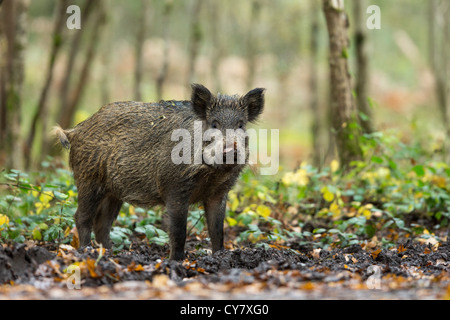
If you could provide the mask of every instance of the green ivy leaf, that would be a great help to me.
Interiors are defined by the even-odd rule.
[[[424,165],[417,165],[412,168],[412,170],[418,175],[416,176],[423,177],[425,174],[425,170],[423,166]]]

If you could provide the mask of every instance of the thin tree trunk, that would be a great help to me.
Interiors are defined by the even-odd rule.
[[[320,113],[318,99],[319,99],[318,86],[318,72],[317,68],[318,64],[318,37],[319,27],[318,14],[320,9],[318,0],[310,0],[311,8],[310,13],[311,19],[310,42],[310,68],[309,72],[310,78],[309,77],[310,106],[312,117],[311,129],[312,141],[312,151],[313,164],[320,169],[321,163],[321,158],[320,129]]]
[[[173,8],[173,4],[172,0],[165,0],[163,12],[162,23],[164,25],[163,34],[164,41],[163,56],[163,60],[161,70],[156,80],[156,88],[157,100],[161,100],[163,97],[163,91],[165,82],[167,78],[169,65],[170,38],[169,37],[170,33],[169,32],[170,21],[171,13]]]
[[[0,10],[0,43],[4,43],[5,47],[1,46],[0,55],[2,64],[0,65],[1,79],[1,95],[0,104],[1,144],[0,149],[1,153],[6,153],[0,157],[5,159],[5,164],[7,168],[23,168],[22,141],[20,134],[21,124],[22,91],[24,79],[24,55],[27,39],[26,35],[27,13],[29,4],[29,0],[6,0]]]
[[[255,57],[257,51],[255,38],[254,33],[255,29],[255,25],[259,17],[261,9],[261,3],[257,0],[252,0],[251,5],[251,10],[250,17],[247,34],[247,41],[246,56],[248,68],[247,80],[246,82],[247,88],[251,88],[253,85],[255,75],[256,65],[256,61]]]
[[[343,1],[323,0],[323,8],[326,20],[329,37],[330,52],[329,53],[330,77],[331,105],[333,120],[333,127],[335,134],[336,145],[338,152],[341,166],[348,169],[351,161],[360,160],[362,156],[362,151],[359,144],[359,136],[360,134],[357,123],[356,109],[353,98],[348,67],[348,41],[347,30],[348,22],[343,6]]]
[[[71,127],[76,110],[83,95],[84,90],[89,81],[89,76],[92,64],[95,58],[100,40],[100,35],[103,28],[102,28],[105,22],[105,7],[104,0],[96,0],[94,9],[96,13],[93,17],[94,24],[92,24],[90,37],[88,40],[86,51],[79,78],[72,91],[68,95],[68,103],[64,110],[61,111],[58,123],[62,128],[66,128]],[[60,153],[61,149],[57,147],[52,147],[52,143],[49,142],[49,136],[45,135],[43,138],[43,151],[41,154],[41,159],[48,154],[55,155]]]
[[[435,86],[437,102],[443,123],[446,138],[444,144],[444,161],[447,161],[450,157],[450,69],[450,62],[449,64],[450,55],[448,45],[450,41],[449,19],[450,11],[450,5],[448,1],[432,0],[429,3],[429,18],[430,22],[429,26],[430,52],[429,56],[431,68],[435,79]]]
[[[102,58],[100,64],[101,62],[101,69],[100,92],[100,96],[101,106],[111,102],[111,75],[111,66],[110,68],[112,54],[114,54],[112,51],[112,46],[113,42],[112,37],[112,27],[106,27],[109,25],[114,25],[113,18],[114,20],[114,14],[112,14],[107,10],[104,11],[105,17],[104,35],[102,38],[100,45],[100,49]],[[105,4],[106,8],[111,7],[111,0],[105,0]]]
[[[222,59],[223,53],[223,49],[221,33],[219,31],[222,25],[221,22],[221,14],[219,14],[220,6],[219,8],[220,2],[216,1],[210,1],[210,11],[211,35],[212,51],[211,60],[211,69],[213,81],[213,85],[216,92],[220,92],[222,88],[219,70],[220,63]]]
[[[360,123],[364,133],[373,133],[373,124],[372,113],[368,101],[369,64],[368,66],[367,47],[366,43],[367,39],[365,29],[366,29],[364,17],[364,9],[367,8],[367,4],[366,0],[353,0],[354,25],[355,25],[354,37],[356,56],[356,83],[355,87],[357,108],[359,112]]]
[[[64,77],[60,92],[60,98],[61,104],[58,119],[62,119],[62,114],[65,113],[68,107],[69,101],[70,84],[71,82],[73,71],[76,61],[76,57],[79,56],[81,39],[85,33],[85,30],[90,29],[86,27],[82,27],[81,29],[76,31],[73,37],[72,42],[70,46],[70,52],[69,57],[67,61],[64,73]],[[83,25],[85,26],[91,15],[92,10],[95,5],[95,1],[87,0],[84,5],[81,11],[82,13]]]
[[[66,21],[66,11],[68,3],[68,0],[60,0],[57,9],[56,16],[52,38],[52,45],[44,85],[40,95],[39,101],[35,112],[32,119],[31,126],[25,146],[24,151],[25,162],[26,169],[30,168],[32,157],[31,153],[38,123],[42,121],[42,114],[45,113],[47,106],[47,97],[53,77],[54,65],[61,48],[63,40],[62,32]]]
[[[102,27],[105,21],[104,4],[102,0],[96,0],[97,4],[96,10],[97,14],[94,20],[95,23],[92,27],[92,32],[88,43],[84,61],[78,81],[72,94],[67,108],[64,113],[62,113],[59,123],[62,128],[68,128],[71,124],[76,111],[89,78],[92,62],[94,61],[97,50]]]
[[[141,0],[141,8],[140,12],[139,23],[136,40],[135,53],[135,60],[134,87],[134,101],[142,101],[142,88],[141,88],[143,69],[143,47],[147,33],[147,29],[148,25],[147,21],[148,13],[148,0]]]
[[[201,41],[203,36],[201,26],[200,13],[202,6],[204,2],[203,0],[194,0],[193,10],[191,17],[192,17],[190,35],[188,68],[188,72],[187,83],[191,85],[194,81],[195,75],[195,67]]]

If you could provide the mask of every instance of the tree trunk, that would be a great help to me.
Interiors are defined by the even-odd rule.
[[[335,133],[336,146],[338,151],[340,162],[342,167],[348,169],[351,161],[362,159],[362,151],[359,144],[359,138],[360,134],[359,130],[358,119],[353,98],[348,67],[348,40],[347,33],[348,21],[343,6],[343,1],[323,0],[323,8],[326,20],[329,37],[329,51],[330,79],[331,107],[333,119],[333,129]]]
[[[91,66],[95,58],[100,40],[100,36],[105,20],[105,5],[103,0],[96,0],[92,10],[94,10],[93,23],[91,30],[90,38],[88,40],[84,60],[81,69],[80,75],[77,82],[74,86],[73,90],[71,90],[69,85],[67,96],[67,104],[60,111],[58,123],[62,128],[69,128],[72,124],[75,113],[81,99],[84,91],[89,81],[89,75],[92,68]],[[43,146],[40,158],[41,162],[47,154],[56,155],[60,153],[61,149],[57,147],[52,147],[53,144],[49,141],[49,136],[45,134],[42,141]],[[87,28],[85,19],[83,28]],[[70,74],[66,76],[70,77]]]
[[[190,35],[189,54],[188,63],[189,63],[188,67],[188,71],[187,84],[193,84],[195,77],[195,67],[196,61],[198,54],[201,40],[203,36],[201,27],[200,12],[203,4],[203,0],[194,0],[193,10],[191,16],[192,17]]]
[[[310,106],[312,117],[311,127],[312,145],[312,152],[313,164],[320,169],[321,164],[321,160],[320,131],[320,113],[318,100],[319,96],[318,89],[318,72],[317,68],[318,64],[318,37],[319,27],[318,14],[320,9],[318,0],[310,0],[311,7],[310,12],[311,19],[310,40],[310,49],[309,92],[310,92],[309,99]]]
[[[368,100],[369,65],[368,64],[367,49],[366,42],[367,38],[365,30],[366,28],[364,17],[364,10],[367,6],[366,0],[353,0],[354,26],[355,26],[354,37],[356,56],[356,83],[355,87],[356,97],[356,102],[361,126],[364,133],[373,133],[373,123],[372,114]]]
[[[81,11],[82,12],[83,26],[80,30],[76,30],[71,43],[69,57],[67,61],[64,73],[64,77],[63,82],[61,87],[60,96],[61,103],[60,110],[58,115],[58,119],[62,119],[62,115],[67,109],[69,104],[69,100],[70,84],[72,78],[73,68],[76,63],[76,58],[80,52],[80,45],[82,37],[87,29],[85,26],[91,15],[92,10],[95,5],[94,1],[87,0],[84,5]]]
[[[261,9],[261,3],[257,0],[252,0],[251,5],[251,10],[249,23],[248,28],[247,37],[246,60],[247,58],[248,69],[246,85],[248,89],[252,87],[254,81],[256,66],[256,61],[255,56],[257,51],[255,38],[254,35],[255,25],[259,17]]]
[[[92,63],[95,59],[95,54],[96,56],[100,36],[105,20],[105,7],[103,1],[99,0],[96,0],[96,10],[97,14],[94,18],[94,24],[92,27],[92,32],[88,42],[84,60],[78,81],[70,97],[70,99],[66,109],[62,112],[58,123],[62,128],[66,128],[70,127],[74,116],[89,78]]]
[[[3,4],[0,10],[0,53],[1,61],[0,70],[1,74],[0,79],[0,138],[1,142],[0,149],[0,162],[5,162],[6,168],[23,168],[22,144],[22,140],[20,136],[21,122],[22,91],[24,79],[24,55],[27,39],[26,29],[27,21],[27,12],[29,4],[29,0],[6,0]]]
[[[164,27],[163,34],[164,41],[163,56],[163,60],[161,70],[156,80],[156,88],[157,100],[163,99],[163,91],[168,72],[169,62],[170,39],[169,37],[170,21],[171,13],[173,8],[173,4],[172,0],[165,0],[163,12],[163,19],[162,17]]]
[[[31,165],[32,155],[31,153],[37,128],[38,122],[42,122],[42,114],[46,112],[47,104],[47,98],[53,76],[54,65],[61,48],[63,40],[62,32],[66,21],[66,11],[68,3],[68,0],[60,0],[56,12],[56,16],[52,38],[52,46],[50,54],[44,85],[40,95],[39,101],[35,112],[32,119],[31,126],[25,146],[24,150],[25,164],[27,170]],[[42,133],[46,135],[46,132]]]
[[[143,61],[143,46],[146,38],[148,25],[147,21],[148,13],[148,0],[141,0],[141,8],[140,12],[139,23],[137,33],[135,51],[135,62],[134,85],[134,101],[142,101],[142,94],[141,85],[142,81]]]
[[[105,20],[104,33],[100,45],[100,49],[102,58],[100,63],[101,67],[100,93],[99,91],[101,104],[102,105],[108,104],[111,100],[111,71],[112,73],[111,64],[111,56],[115,53],[112,51],[113,45],[113,40],[112,36],[113,28],[107,25],[114,25],[114,14],[105,9]],[[105,7],[107,8],[111,7],[111,0],[105,0]]]
[[[219,70],[220,63],[223,56],[222,33],[220,30],[222,25],[221,20],[220,7],[220,2],[216,1],[210,1],[210,10],[211,36],[212,49],[213,51],[211,55],[211,69],[213,81],[213,86],[216,92],[220,92],[222,88]]]
[[[450,71],[450,50],[448,46],[450,39],[449,21],[450,9],[450,3],[446,0],[431,0],[429,3],[429,15],[430,22],[429,26],[430,54],[430,64],[435,80],[435,84],[436,96],[443,123],[446,138],[444,144],[444,161],[450,160]]]

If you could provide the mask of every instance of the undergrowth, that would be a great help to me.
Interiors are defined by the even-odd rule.
[[[405,145],[396,136],[379,132],[363,137],[361,142],[364,152],[364,161],[350,163],[347,171],[335,160],[320,170],[305,162],[293,171],[281,170],[279,176],[257,176],[250,169],[243,172],[238,184],[229,194],[225,224],[226,235],[234,245],[251,242],[265,246],[288,246],[297,249],[304,245],[323,248],[358,244],[375,247],[388,247],[400,239],[412,238],[432,244],[447,239],[450,216],[450,166],[441,160],[442,154],[419,145]],[[18,170],[2,171],[0,177],[1,192],[0,205],[0,243],[34,241],[77,245],[73,216],[77,206],[77,190],[71,173],[64,164],[50,159],[42,164],[42,170],[37,172],[25,172]],[[110,233],[115,250],[127,249],[135,238],[151,244],[165,245],[169,238],[162,225],[164,208],[141,209],[125,203]],[[188,217],[188,235],[203,238],[207,235],[202,206],[193,206]]]

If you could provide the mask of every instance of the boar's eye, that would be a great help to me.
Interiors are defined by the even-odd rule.
[[[217,129],[218,127],[218,123],[215,119],[212,123],[211,127],[214,129]]]

